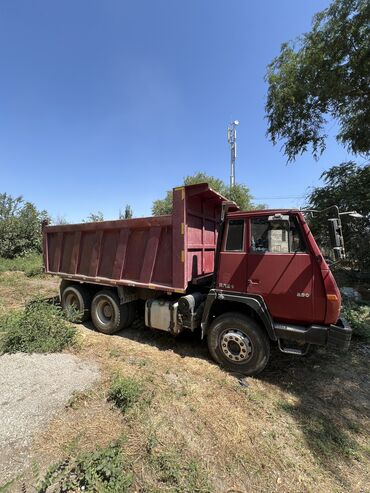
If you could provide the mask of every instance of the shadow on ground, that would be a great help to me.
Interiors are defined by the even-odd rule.
[[[370,449],[363,448],[356,439],[362,434],[366,436],[370,418],[370,394],[369,353],[366,357],[367,348],[359,341],[354,340],[348,353],[332,352],[319,348],[315,349],[307,357],[295,357],[283,354],[277,350],[273,351],[269,367],[259,376],[261,380],[280,387],[297,398],[297,404],[292,404],[285,400],[278,404],[280,410],[294,418],[303,434],[307,444],[319,463],[339,479],[343,479],[338,464],[352,460],[361,461],[364,455],[369,456]]]

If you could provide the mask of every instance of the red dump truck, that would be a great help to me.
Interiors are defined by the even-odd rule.
[[[83,321],[91,317],[95,328],[106,334],[112,334],[131,325],[140,310],[145,312],[145,322],[148,327],[166,331],[176,335],[185,330],[201,329],[201,336],[207,338],[210,353],[217,362],[229,370],[249,375],[257,374],[264,369],[269,359],[271,343],[277,343],[282,352],[304,355],[312,344],[347,349],[351,338],[351,329],[339,319],[341,302],[340,293],[333,276],[309,229],[303,214],[296,210],[258,210],[243,212],[204,183],[173,189],[173,214],[164,216],[77,224],[44,226],[43,231],[44,261],[45,272],[62,278],[60,290],[61,302],[64,309],[75,308]]]

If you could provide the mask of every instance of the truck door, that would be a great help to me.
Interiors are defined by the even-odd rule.
[[[225,233],[222,240],[219,263],[217,277],[217,288],[222,289],[241,292],[245,292],[246,280],[246,231],[244,219],[229,219],[225,226]]]
[[[313,259],[305,244],[298,220],[295,216],[282,216],[285,220],[277,220],[266,214],[250,218],[249,231],[247,273],[247,293],[258,294],[263,296],[272,317],[277,320],[301,323],[313,323]]]

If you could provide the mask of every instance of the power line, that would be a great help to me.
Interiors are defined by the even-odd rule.
[[[256,200],[276,200],[295,199],[301,199],[306,198],[306,195],[301,195],[303,196],[284,196],[266,197],[257,197],[253,196],[253,199]]]

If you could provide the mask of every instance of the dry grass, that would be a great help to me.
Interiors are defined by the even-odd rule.
[[[45,468],[72,449],[91,450],[97,445],[104,446],[115,439],[125,435],[124,452],[134,474],[133,492],[254,492],[369,492],[370,476],[370,400],[369,353],[365,344],[355,341],[346,355],[317,351],[305,358],[295,358],[273,351],[271,363],[261,377],[239,381],[237,376],[226,373],[210,361],[205,344],[200,342],[197,335],[183,335],[176,340],[164,333],[131,328],[115,336],[107,336],[94,332],[90,325],[80,326],[81,340],[80,357],[96,361],[101,367],[103,376],[100,384],[87,393],[76,396],[35,442],[31,456]],[[123,415],[106,400],[112,375],[117,372],[142,383],[145,396]],[[4,288],[0,282],[0,298]]]

